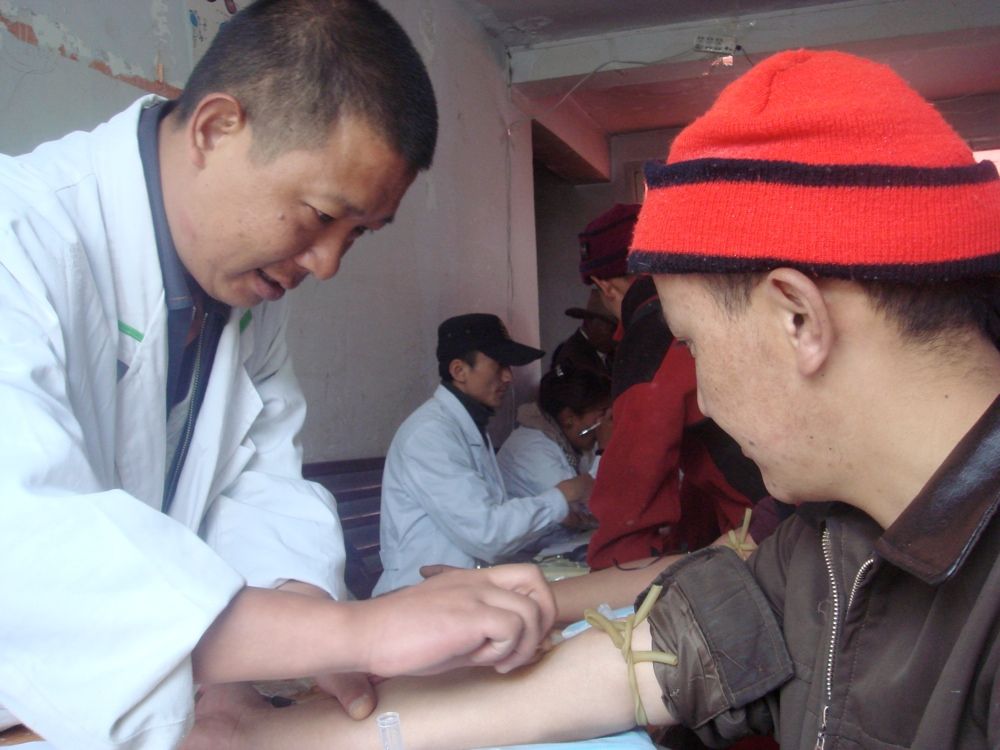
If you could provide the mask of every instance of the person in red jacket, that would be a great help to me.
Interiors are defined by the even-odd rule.
[[[665,322],[651,277],[626,275],[626,256],[640,205],[617,204],[591,222],[580,235],[582,280],[599,288],[606,305],[621,320],[613,369],[612,387],[614,432],[602,456],[590,506],[599,524],[588,547],[588,563],[593,570],[674,552],[691,551],[711,544],[721,534],[741,526],[746,510],[767,495],[755,464],[745,458],[734,441],[698,409],[694,361],[687,349],[676,341]],[[750,534],[758,541],[774,528],[776,514],[759,509]]]

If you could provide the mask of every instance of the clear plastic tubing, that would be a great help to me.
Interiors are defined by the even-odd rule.
[[[398,713],[394,712],[385,712],[377,716],[376,721],[378,728],[382,750],[404,750],[400,726],[400,718]]]

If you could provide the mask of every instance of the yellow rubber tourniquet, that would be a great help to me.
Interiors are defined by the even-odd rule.
[[[629,684],[633,695],[637,725],[644,726],[649,722],[639,692],[635,670],[635,664],[641,662],[656,662],[670,666],[676,666],[678,662],[677,655],[660,651],[645,651],[633,652],[631,644],[633,631],[637,625],[647,618],[652,608],[662,591],[662,586],[655,585],[650,587],[642,604],[636,612],[621,620],[610,620],[594,609],[585,609],[584,618],[592,627],[599,627],[608,634],[615,646],[620,650],[627,665]],[[751,518],[751,510],[747,507],[741,528],[737,531],[729,530],[726,545],[734,550],[744,561],[756,547],[752,540],[748,541],[748,531]]]
[[[584,618],[592,626],[599,627],[607,633],[616,647],[620,650],[627,665],[629,685],[634,699],[636,721],[638,726],[648,725],[648,719],[639,692],[635,670],[635,664],[641,662],[656,662],[675,667],[679,660],[674,654],[658,651],[633,651],[631,643],[635,627],[647,618],[662,589],[661,585],[654,585],[649,590],[641,606],[636,612],[621,620],[610,620],[596,610],[588,609],[584,611]]]
[[[756,547],[751,537],[749,543],[747,540],[749,526],[752,512],[750,508],[746,509],[741,528],[737,531],[729,530],[726,545],[732,549],[745,561],[749,555]]]

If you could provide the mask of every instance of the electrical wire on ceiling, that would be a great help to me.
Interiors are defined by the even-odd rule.
[[[648,61],[610,59],[596,66],[581,78],[552,105],[541,112],[516,118],[506,125],[506,135],[505,174],[507,185],[506,217],[507,221],[507,263],[508,279],[507,298],[508,320],[512,314],[513,296],[514,292],[513,283],[512,239],[512,190],[513,128],[518,124],[551,113],[560,107],[582,86],[593,76],[610,65],[614,64],[641,67],[669,62],[690,54],[695,48],[688,48],[676,54]],[[507,54],[507,84],[509,101],[509,93],[512,89],[512,60],[508,49]]]
[[[614,59],[608,60],[598,65],[588,72],[567,91],[551,106],[540,112],[515,119],[507,125],[507,135],[510,139],[513,126],[521,122],[543,116],[554,111],[564,104],[572,94],[587,82],[593,76],[608,66],[615,64],[636,67],[643,67],[671,62],[697,51],[692,47],[672,55],[649,61],[624,60]],[[508,90],[513,87],[512,78],[511,59],[508,51]]]

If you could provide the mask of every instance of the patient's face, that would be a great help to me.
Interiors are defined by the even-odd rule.
[[[743,452],[759,466],[769,493],[780,499],[794,502],[797,488],[801,489],[802,443],[803,425],[793,401],[792,373],[788,372],[787,361],[780,349],[781,341],[765,308],[755,293],[747,310],[735,314],[723,310],[702,279],[695,274],[654,276],[654,280],[668,325],[678,340],[689,348],[696,362],[698,401],[700,409],[738,442]]]

